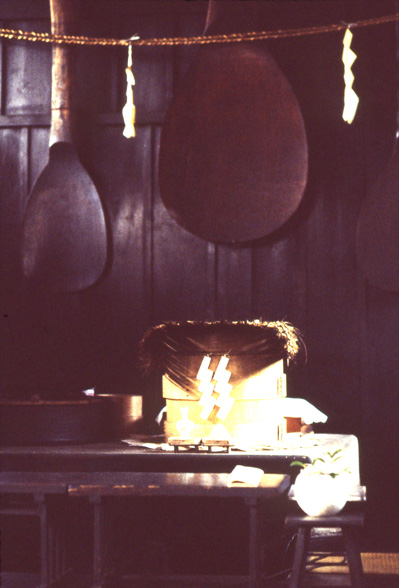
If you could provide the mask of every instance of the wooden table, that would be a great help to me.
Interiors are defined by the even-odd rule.
[[[0,446],[0,463],[2,471],[94,472],[134,472],[191,472],[230,473],[237,464],[258,467],[270,473],[294,473],[290,465],[293,460],[307,461],[325,451],[332,451],[341,448],[353,475],[355,484],[359,484],[359,451],[357,438],[353,435],[318,434],[314,436],[314,447],[310,438],[309,446],[306,446],[306,439],[296,447],[284,449],[276,448],[261,451],[199,452],[169,452],[148,449],[144,447],[132,447],[120,441],[80,445],[58,445],[31,447],[17,446]]]
[[[317,452],[342,448],[354,477],[354,483],[358,483],[359,459],[357,438],[352,435],[333,435],[321,434],[314,437],[315,445],[247,452],[240,451],[220,452],[168,452],[130,446],[119,441],[86,445],[61,445],[34,447],[14,446],[0,446],[0,468],[3,473],[0,478],[0,491],[4,494],[9,493],[12,486],[17,494],[27,488],[31,498],[36,495],[36,500],[43,502],[41,521],[43,530],[41,543],[43,587],[46,582],[48,565],[46,553],[49,548],[49,540],[44,532],[46,525],[47,505],[53,502],[57,493],[62,498],[67,494],[69,486],[86,483],[93,472],[98,472],[98,481],[105,480],[99,475],[115,480],[119,477],[133,472],[145,474],[160,473],[181,473],[190,472],[214,474],[229,474],[236,465],[256,466],[270,473],[296,475],[295,468],[289,468],[292,460],[309,461]],[[199,490],[205,496],[218,491],[215,487],[211,491]],[[253,493],[246,492],[242,500],[252,497]],[[229,491],[228,496],[233,496],[231,489],[223,488],[222,492]]]
[[[227,487],[227,474],[189,473],[112,473],[97,472],[80,474],[78,481],[68,484],[68,496],[88,497],[94,508],[93,555],[93,588],[101,588],[106,585],[107,569],[105,557],[106,544],[112,542],[112,530],[110,525],[106,525],[106,498],[147,496],[151,497],[164,496],[201,497],[242,498],[249,509],[249,576],[240,579],[242,583],[252,588],[259,586],[260,578],[260,568],[258,508],[263,501],[273,499],[287,493],[290,485],[289,475],[273,474],[264,475],[258,487],[250,487],[240,484]],[[208,576],[201,578],[186,577],[185,585],[200,582],[209,585],[215,579]],[[161,585],[166,585],[166,578],[157,578]],[[218,576],[216,580],[226,582],[230,579]],[[144,586],[145,578],[141,578],[139,585]],[[153,578],[151,586],[155,585]]]

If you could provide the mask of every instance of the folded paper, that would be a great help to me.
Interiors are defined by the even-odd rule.
[[[359,99],[352,87],[354,80],[354,75],[351,68],[357,56],[350,47],[353,35],[348,27],[344,36],[343,43],[344,47],[342,56],[342,60],[344,64],[344,80],[345,84],[344,97],[344,101],[343,120],[349,124],[351,124],[355,116],[359,100]]]
[[[231,486],[235,484],[243,484],[254,487],[258,487],[260,483],[264,474],[263,470],[259,468],[247,466],[237,465],[229,475],[227,479],[227,485]]]
[[[216,406],[218,408],[216,415],[221,421],[226,419],[234,403],[234,399],[229,396],[233,388],[228,382],[230,378],[231,374],[226,368],[229,362],[229,356],[223,355],[220,359],[214,374],[209,368],[211,360],[210,356],[204,356],[197,374],[197,379],[200,380],[198,387],[198,391],[202,393],[199,403],[203,408],[200,414],[200,419],[207,420]]]
[[[127,138],[135,137],[135,113],[136,111],[133,99],[133,85],[135,85],[135,80],[132,69],[132,48],[129,44],[128,51],[128,60],[126,70],[125,68],[127,82],[126,97],[126,102],[122,110],[122,115],[124,120],[125,126],[123,131],[123,135]]]

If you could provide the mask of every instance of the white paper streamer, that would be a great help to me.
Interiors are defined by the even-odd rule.
[[[132,69],[132,47],[133,46],[129,45],[128,50],[128,57],[127,66],[125,70],[126,74],[127,83],[126,96],[126,103],[122,110],[122,114],[124,121],[125,125],[124,129],[123,134],[126,138],[131,138],[136,136],[135,129],[135,115],[136,109],[133,100],[133,85],[135,85],[135,80]]]
[[[349,124],[351,124],[354,119],[359,101],[359,99],[352,87],[354,80],[354,75],[351,68],[357,56],[350,47],[353,35],[349,28],[347,28],[344,36],[343,43],[344,47],[342,56],[342,60],[344,64],[344,80],[345,84],[344,97],[344,108],[342,116],[343,120]]]
[[[229,362],[229,356],[223,355],[220,359],[219,363],[214,374],[209,368],[211,361],[210,356],[204,356],[197,374],[197,378],[200,382],[197,389],[202,393],[199,403],[203,408],[200,414],[200,419],[207,420],[216,406],[219,407],[216,416],[220,419],[225,421],[235,401],[229,395],[232,390],[233,386],[228,384],[231,374],[226,368]],[[218,397],[212,396],[213,392],[217,393]],[[216,382],[215,386],[212,382],[212,380]]]

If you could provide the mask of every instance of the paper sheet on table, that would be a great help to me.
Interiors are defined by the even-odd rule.
[[[259,468],[239,465],[237,465],[229,475],[227,479],[227,485],[230,486],[234,485],[236,483],[243,484],[254,487],[258,486],[264,474],[263,470]]]
[[[127,438],[122,440],[122,442],[127,444],[133,447],[142,447],[148,449],[160,450],[167,451],[174,451],[174,448],[167,443],[162,442],[158,443],[147,442],[137,439],[131,438]]]
[[[299,398],[292,398],[287,397],[283,398],[271,399],[267,401],[270,403],[270,410],[281,417],[301,418],[305,424],[310,424],[319,422],[324,423],[326,422],[328,417],[305,399]]]

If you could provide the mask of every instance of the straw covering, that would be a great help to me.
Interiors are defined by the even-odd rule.
[[[192,388],[195,378],[196,371],[191,369],[193,359],[197,370],[202,356],[208,355],[212,357],[226,355],[233,359],[240,359],[241,363],[255,360],[258,366],[266,367],[281,359],[291,362],[297,363],[301,356],[306,358],[306,349],[299,331],[289,323],[281,321],[272,322],[244,321],[229,322],[225,321],[205,322],[189,321],[185,322],[167,322],[152,328],[145,333],[139,345],[139,368],[145,374],[155,371],[159,371],[169,376],[171,380],[187,389]]]

